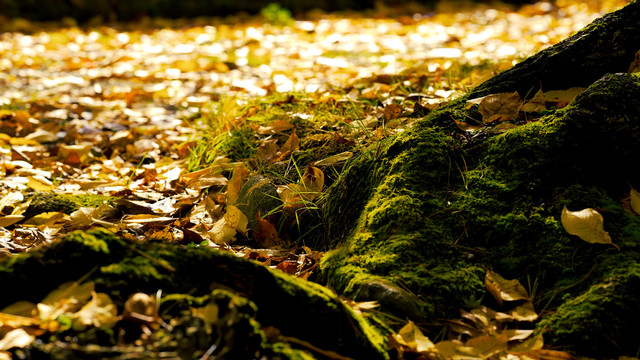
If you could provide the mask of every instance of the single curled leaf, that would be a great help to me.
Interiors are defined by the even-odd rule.
[[[578,236],[583,240],[590,243],[610,244],[614,246],[619,250],[619,247],[613,243],[609,234],[603,229],[603,217],[599,212],[592,208],[588,208],[578,211],[570,211],[564,206],[561,216],[561,222],[564,228],[569,234]]]

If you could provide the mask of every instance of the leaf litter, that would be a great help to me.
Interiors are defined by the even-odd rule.
[[[481,6],[451,9],[443,2],[434,13],[417,13],[412,16],[367,18],[324,15],[296,21],[290,26],[238,24],[218,20],[199,25],[165,22],[159,27],[116,27],[39,29],[37,24],[24,23],[25,34],[6,27],[0,37],[0,257],[9,257],[63,237],[68,231],[100,226],[139,242],[152,240],[217,247],[306,279],[313,275],[323,251],[304,246],[304,237],[293,240],[271,212],[257,212],[257,229],[248,228],[249,219],[234,205],[249,177],[283,164],[288,170],[277,186],[284,214],[297,216],[320,203],[336,172],[363,147],[407,128],[413,121],[525,57],[559,41],[624,2],[583,3],[564,0],[555,3],[541,2],[514,10]],[[410,321],[390,342],[401,353],[412,353],[429,358],[455,357],[570,358],[567,354],[544,349],[541,337],[517,324],[534,322],[538,317],[526,292],[518,282],[487,271],[487,288],[504,312],[483,307],[462,313],[462,320],[450,322],[451,339],[434,344]],[[157,312],[158,295],[131,294],[121,315],[107,294],[94,292],[93,283],[71,282],[52,292],[39,303],[18,302],[0,311],[0,357],[10,348],[29,346],[37,336],[65,328],[110,327],[120,318],[132,321],[148,331],[164,325]],[[520,94],[493,94],[469,104],[479,106],[482,119],[476,125],[453,119],[463,131],[504,131],[521,123],[523,115],[564,107],[583,89],[549,89],[523,101]],[[49,192],[62,196],[104,196],[97,204],[64,205],[34,215],[30,210],[40,194]],[[575,231],[579,237],[607,234],[601,228],[582,225]],[[218,320],[216,309],[206,307],[192,310],[211,323]],[[294,159],[304,151],[312,151],[316,157],[299,168]],[[638,214],[638,192],[630,190],[630,207]],[[595,242],[612,242],[601,235]],[[637,70],[637,56],[629,71]]]

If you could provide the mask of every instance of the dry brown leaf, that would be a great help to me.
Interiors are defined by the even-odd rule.
[[[260,159],[268,162],[272,162],[273,160],[277,159],[277,155],[279,148],[277,144],[277,139],[269,139],[261,142],[261,143],[258,147],[256,152],[256,156]]]
[[[578,211],[569,211],[565,206],[562,211],[561,218],[561,222],[564,228],[569,234],[577,236],[586,242],[593,243],[610,244],[620,250],[618,246],[612,242],[610,235],[603,229],[603,217],[599,212],[592,208],[588,208]]]
[[[485,96],[479,104],[479,111],[482,115],[483,119],[482,122],[486,123],[494,121],[504,121],[513,120],[517,118],[519,112],[523,102],[520,96],[517,92],[512,93],[502,93]]]
[[[266,219],[265,219],[260,216],[260,212],[258,212],[256,216],[257,224],[257,230],[256,237],[259,245],[264,248],[270,248],[281,245],[284,242],[278,238],[278,233],[274,225]]]
[[[296,133],[296,129],[294,129],[292,133],[287,140],[280,149],[281,154],[282,153],[291,152],[298,150],[300,145],[300,140]]]
[[[386,121],[392,120],[397,118],[401,115],[403,111],[402,107],[392,102],[384,107],[384,116]]]
[[[489,292],[501,305],[503,301],[509,301],[528,300],[529,296],[526,290],[517,279],[507,280],[498,274],[490,270],[487,270],[485,280],[485,284]]]

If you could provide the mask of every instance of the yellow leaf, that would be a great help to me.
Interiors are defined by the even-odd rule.
[[[395,335],[397,341],[402,344],[405,345],[415,352],[421,353],[422,352],[432,351],[435,349],[435,345],[429,340],[413,322],[409,321],[403,328],[401,328],[397,335]]]
[[[22,224],[27,225],[31,225],[40,226],[42,225],[47,226],[51,226],[62,223],[66,223],[70,220],[70,216],[62,212],[45,212],[47,213],[42,213],[35,216],[27,220]]]
[[[483,359],[487,359],[507,351],[508,345],[508,340],[506,332],[498,335],[485,335],[469,339],[464,345],[473,349],[473,353]]]
[[[235,206],[232,205],[228,205],[226,211],[227,211],[224,217],[227,225],[241,232],[242,233],[246,233],[247,231],[248,220],[245,214]]]
[[[76,282],[69,282],[61,284],[58,288],[47,295],[37,306],[40,318],[45,321],[50,320],[54,320],[60,315],[70,312],[74,312],[82,306],[89,300],[94,289],[94,283],[90,282],[79,284]]]
[[[513,120],[517,118],[521,106],[523,102],[518,93],[514,92],[515,93],[501,93],[487,96],[482,99],[479,104],[479,111],[482,115],[483,119],[482,122],[486,123],[494,121],[498,121]]]
[[[302,177],[301,181],[301,185],[306,189],[304,190],[313,193],[317,193],[321,192],[324,184],[324,173],[319,168],[312,166],[307,166],[306,170]]]
[[[209,324],[213,324],[217,322],[220,318],[219,317],[219,306],[214,303],[210,303],[200,308],[193,308],[191,309],[195,315],[203,319],[209,323]]]
[[[40,321],[39,319],[8,313],[0,312],[0,328],[4,329],[9,328],[20,328],[30,326],[39,325]]]
[[[517,279],[507,280],[498,274],[488,269],[485,279],[485,284],[489,292],[501,305],[503,301],[513,301],[530,299],[526,290]]]
[[[614,246],[619,250],[618,246],[612,243],[611,236],[603,229],[603,218],[601,214],[592,208],[588,208],[578,211],[570,211],[564,206],[561,216],[561,222],[564,228],[569,234],[578,236],[583,240],[590,243],[595,243],[610,244]]]
[[[544,342],[542,334],[538,334],[520,343],[517,343],[509,347],[509,352],[523,352],[540,349],[544,346]]]
[[[227,185],[226,200],[226,204],[233,204],[237,199],[241,189],[244,184],[249,176],[250,173],[248,168],[242,164],[235,167],[233,171],[232,176]]]
[[[285,120],[277,120],[272,122],[267,126],[259,126],[256,132],[262,135],[269,135],[279,133],[286,130],[292,129],[294,126],[289,121]]]
[[[516,320],[521,321],[530,321],[530,322],[534,321],[538,318],[538,314],[536,313],[532,303],[530,301],[518,306],[514,309],[508,313]]]
[[[116,306],[107,294],[103,293],[96,293],[93,290],[91,293],[92,299],[77,312],[73,314],[72,318],[73,328],[76,330],[83,330],[85,327],[90,326],[108,328],[112,328],[118,320],[118,314]]]
[[[28,181],[27,186],[35,190],[35,191],[44,192],[50,191],[54,189],[55,187],[52,182],[45,178],[45,177],[38,175],[34,175],[36,176],[28,176]]]
[[[212,242],[219,245],[225,244],[231,242],[234,238],[237,232],[235,228],[226,224],[226,219],[223,217],[216,222],[213,226],[211,230],[208,231],[208,235],[210,236]]]
[[[6,216],[1,216],[0,219],[0,227],[7,227],[16,223],[24,219],[24,216],[20,215],[8,215]]]
[[[577,95],[583,92],[586,88],[578,87],[574,87],[564,90],[555,90],[544,92],[544,101],[548,103],[553,103],[556,107],[561,108],[565,106],[571,102]]]
[[[13,348],[24,348],[28,346],[35,340],[35,336],[28,334],[25,330],[21,329],[16,329],[7,333],[0,341],[0,351],[7,350]]]
[[[640,215],[640,193],[637,191],[632,187],[630,191],[630,201],[631,207],[633,211]]]
[[[328,166],[339,165],[343,164],[349,159],[353,156],[353,152],[348,151],[346,152],[340,153],[320,160],[314,163],[315,166]]]

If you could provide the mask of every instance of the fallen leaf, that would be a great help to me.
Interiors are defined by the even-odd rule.
[[[269,221],[265,219],[260,216],[260,212],[256,213],[257,226],[257,230],[256,237],[258,241],[260,247],[267,248],[271,248],[282,244],[282,240],[278,239],[278,233],[274,225]]]
[[[483,117],[482,122],[485,123],[496,121],[504,121],[513,120],[517,118],[519,112],[523,102],[520,96],[517,92],[512,93],[502,93],[485,96],[479,104],[479,111]]]
[[[0,227],[7,227],[16,223],[24,219],[24,216],[20,215],[8,215],[6,216],[1,216],[0,219]]]
[[[640,215],[640,193],[632,187],[631,186],[630,195],[630,201],[631,207],[635,213]]]
[[[585,88],[579,87],[573,87],[568,89],[562,90],[554,90],[546,92],[543,95],[545,103],[550,103],[559,108],[564,107],[570,103],[574,98],[585,90]]]
[[[44,192],[51,191],[56,188],[51,181],[40,175],[33,176],[28,176],[28,181],[27,186],[39,192]]]
[[[569,211],[565,206],[562,211],[561,218],[561,222],[564,228],[569,234],[579,236],[582,240],[591,243],[611,244],[619,250],[621,249],[612,242],[610,235],[603,229],[603,218],[601,214],[592,208],[588,208],[578,211]]]
[[[521,352],[515,353],[513,354],[519,356],[522,358],[533,360],[576,360],[573,356],[568,353],[560,351],[544,349],[537,349]]]
[[[259,126],[256,130],[257,133],[263,135],[270,135],[280,133],[287,130],[291,129],[295,126],[286,120],[276,120],[272,122],[267,126]]]
[[[629,73],[640,72],[640,50],[637,52],[636,52],[634,60],[630,65],[628,71]]]
[[[402,107],[393,102],[383,107],[385,108],[384,109],[384,116],[387,121],[395,119],[401,115],[403,111]]]
[[[257,148],[256,152],[256,156],[260,159],[269,162],[273,160],[277,159],[277,155],[279,148],[277,144],[277,139],[269,139],[261,142],[261,143]]]
[[[353,152],[348,151],[346,152],[340,153],[320,160],[315,162],[314,161],[314,166],[328,166],[341,165],[343,164],[349,159],[353,156]]]
[[[296,129],[294,129],[292,133],[287,140],[280,149],[281,154],[282,153],[291,152],[295,151],[299,149],[300,141],[300,140],[296,133]]]
[[[480,125],[470,125],[467,123],[455,120],[454,118],[453,120],[458,128],[463,131],[468,132],[474,132],[479,130],[483,127]]]
[[[46,321],[54,320],[60,315],[74,312],[82,306],[91,298],[91,294],[94,290],[94,282],[88,282],[80,284],[76,282],[68,282],[62,284],[55,290],[49,293],[41,302],[37,304],[38,313],[40,318]]]
[[[72,315],[72,322],[74,330],[81,331],[88,326],[92,326],[102,328],[112,328],[118,320],[118,312],[116,306],[108,295],[104,293],[97,293],[94,291],[91,292],[91,300],[86,304],[77,312]]]
[[[70,221],[70,216],[62,212],[46,212],[37,215],[23,222],[24,225],[45,226],[53,226],[59,224],[66,223]]]
[[[490,270],[487,270],[485,280],[485,284],[489,292],[501,305],[503,301],[511,301],[526,300],[530,298],[526,290],[517,279],[507,280],[498,274]]]
[[[237,207],[232,205],[228,205],[224,217],[227,225],[233,228],[242,233],[247,233],[248,220],[245,214]]]
[[[509,353],[515,353],[524,352],[541,349],[544,345],[544,342],[542,334],[538,334],[520,343],[515,343],[509,346]]]
[[[508,313],[516,320],[521,321],[528,321],[532,322],[538,319],[538,315],[533,306],[532,302],[528,301],[523,304],[518,306]]]
[[[424,336],[422,332],[413,322],[409,321],[407,324],[400,329],[395,337],[398,342],[405,345],[415,352],[420,353],[431,351],[435,350],[435,346],[428,337]]]
[[[154,296],[143,293],[135,293],[129,297],[125,303],[123,312],[121,316],[123,319],[132,320],[130,321],[146,324],[156,323],[159,319],[158,314],[158,303],[157,301],[158,295]]]
[[[317,193],[321,192],[324,184],[324,173],[319,168],[312,166],[307,166],[305,172],[302,176],[301,183],[305,190],[312,193]]]
[[[250,173],[248,168],[242,164],[235,167],[233,171],[232,176],[227,185],[226,198],[226,203],[231,204],[235,203],[242,187],[248,178]]]
[[[231,242],[234,238],[237,232],[235,228],[227,224],[224,217],[214,223],[213,227],[207,232],[210,237],[212,242],[218,245],[222,245]]]
[[[20,329],[15,329],[6,333],[4,337],[0,341],[0,351],[7,350],[13,348],[24,348],[28,346],[35,340],[35,336],[28,333],[23,329],[19,328]]]

